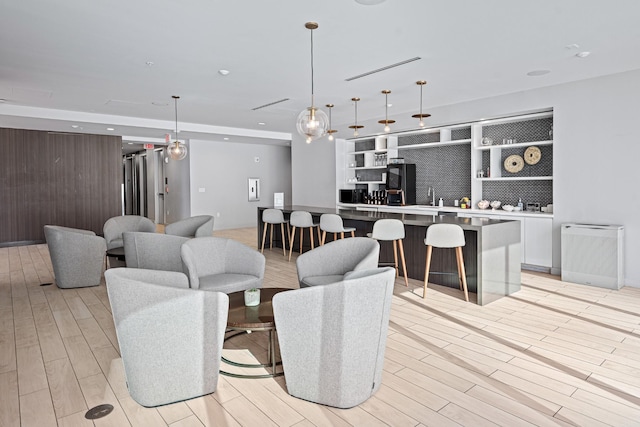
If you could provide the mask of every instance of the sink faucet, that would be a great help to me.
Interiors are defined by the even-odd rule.
[[[430,186],[428,188],[428,196],[432,197],[432,203],[431,201],[432,206],[436,206],[435,190],[434,187]]]

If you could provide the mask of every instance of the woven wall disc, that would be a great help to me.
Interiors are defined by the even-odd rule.
[[[527,164],[532,165],[536,164],[540,161],[541,157],[541,151],[538,147],[534,146],[533,146],[526,148],[524,155],[524,159]]]
[[[519,155],[514,154],[507,157],[504,162],[504,166],[505,170],[511,173],[516,173],[522,170],[524,166],[524,162],[523,158]]]

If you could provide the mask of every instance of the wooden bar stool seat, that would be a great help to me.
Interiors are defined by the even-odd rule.
[[[263,235],[262,242],[261,253],[263,253],[265,244],[267,229],[270,225],[270,249],[273,244],[273,229],[274,225],[280,224],[281,228],[282,243],[283,251],[284,256],[286,257],[286,245],[284,228],[284,224],[287,223],[288,228],[288,221],[284,219],[284,215],[281,209],[265,209],[262,214],[262,220],[264,224],[263,229]],[[287,230],[287,236],[289,233]]]
[[[336,214],[322,214],[320,218],[320,228],[322,231],[322,236],[321,245],[324,245],[325,240],[327,232],[334,234],[334,240],[336,240],[339,232],[340,238],[344,238],[344,233],[350,233],[351,237],[355,237],[355,227],[344,227],[342,218]]]
[[[291,213],[289,221],[291,227],[289,255],[289,262],[291,259],[292,251],[296,228],[300,228],[300,233],[299,252],[302,253],[304,234],[304,229],[308,227],[311,244],[311,249],[315,248],[313,231],[317,226],[318,242],[320,245],[321,237],[319,223],[315,223],[311,214],[306,211],[295,211]]]
[[[395,219],[382,219],[375,222],[371,233],[367,236],[379,241],[393,241],[394,264],[396,271],[396,277],[399,276],[398,255],[398,246],[400,254],[404,276],[405,285],[408,287],[408,281],[403,242],[405,235],[405,229],[402,221]]]
[[[453,224],[435,224],[427,227],[426,237],[424,241],[427,246],[426,262],[424,282],[424,291],[423,298],[426,298],[426,293],[430,269],[431,258],[432,252],[432,248],[455,248],[460,289],[464,291],[465,299],[468,303],[469,299],[466,278],[466,274],[462,252],[462,247],[466,244],[463,230],[459,225]]]

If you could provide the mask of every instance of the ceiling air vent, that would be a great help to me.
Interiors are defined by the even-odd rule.
[[[290,98],[284,98],[273,102],[262,105],[251,109],[253,111],[257,110],[271,106],[284,102],[290,100]]]
[[[393,64],[373,70],[364,73],[345,79],[345,81],[350,81],[354,80],[373,74],[390,69],[396,67],[410,63],[421,59],[421,57],[415,57],[410,59],[409,59]]]

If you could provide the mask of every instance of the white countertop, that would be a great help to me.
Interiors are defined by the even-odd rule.
[[[474,216],[493,216],[498,215],[507,217],[512,215],[514,218],[521,217],[553,218],[553,213],[526,211],[507,211],[500,209],[496,210],[488,209],[483,210],[478,208],[464,209],[452,206],[436,207],[429,205],[419,205],[397,206],[360,204],[338,203],[338,206],[342,208],[348,208],[360,210],[376,210],[383,212],[409,213],[413,214],[436,215],[438,211],[453,212],[460,214],[466,214]]]

